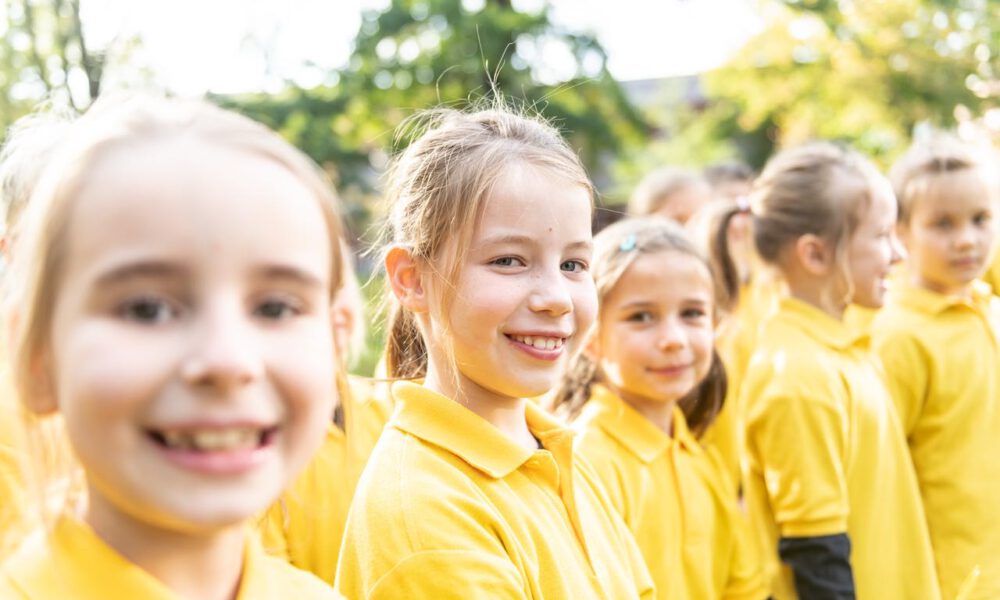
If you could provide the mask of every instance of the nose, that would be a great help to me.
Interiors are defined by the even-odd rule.
[[[892,265],[900,262],[906,258],[906,252],[900,241],[899,237],[893,232],[890,237],[890,264]]]
[[[242,307],[221,305],[209,308],[198,322],[198,332],[192,336],[192,344],[182,368],[182,377],[190,385],[222,392],[231,392],[248,385],[262,377],[264,370],[264,365],[253,338],[251,318],[243,311]]]
[[[686,343],[686,337],[683,328],[676,318],[666,318],[660,326],[657,342],[657,347],[662,350],[667,351],[683,348]]]
[[[968,223],[959,228],[955,242],[956,248],[963,249],[971,247],[976,244],[978,232],[977,232],[975,227],[970,223]]]
[[[571,312],[573,308],[573,301],[569,287],[572,283],[567,280],[565,273],[561,270],[561,264],[553,268],[540,269],[534,273],[531,279],[532,288],[528,300],[528,306],[533,312],[548,313],[554,316],[560,316]]]

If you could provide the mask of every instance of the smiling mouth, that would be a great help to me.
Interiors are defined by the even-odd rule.
[[[520,343],[534,348],[540,350],[553,350],[560,349],[564,344],[567,338],[561,337],[534,336],[512,335],[508,334],[506,337]]]
[[[278,430],[278,425],[266,428],[242,427],[176,430],[147,430],[147,435],[159,445],[167,449],[189,451],[204,453],[217,452],[227,452],[251,450],[265,447],[272,443]]]

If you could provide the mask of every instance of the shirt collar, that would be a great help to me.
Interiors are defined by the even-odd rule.
[[[979,280],[971,282],[969,299],[960,296],[943,294],[908,283],[899,286],[890,293],[890,298],[903,305],[928,314],[938,314],[957,306],[970,307],[984,312],[992,299],[992,290],[989,284]]]
[[[583,409],[587,412],[594,412],[594,422],[625,448],[645,463],[651,463],[675,442],[688,451],[701,453],[701,448],[689,429],[682,411],[675,405],[673,412],[673,439],[605,386],[595,383],[588,405]]]
[[[505,477],[520,467],[535,453],[519,445],[493,425],[455,401],[415,383],[400,381],[393,384],[392,393],[396,406],[390,425],[454,454],[475,468],[496,479]],[[561,456],[572,443],[573,432],[529,401],[525,401],[526,420],[529,430],[542,444],[545,449]]]
[[[869,337],[867,332],[859,330],[853,330],[843,322],[836,319],[821,309],[801,300],[789,296],[780,299],[779,312],[782,318],[791,321],[806,332],[810,336],[828,346],[841,350],[847,349],[856,344],[867,344]]]

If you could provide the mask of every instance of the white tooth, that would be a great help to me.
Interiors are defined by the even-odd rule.
[[[546,342],[544,338],[535,338],[534,343],[535,344],[533,344],[535,348],[544,350],[546,346]]]
[[[533,338],[530,336],[524,336],[523,341],[524,344],[529,345],[533,345]]]
[[[224,432],[217,430],[203,430],[191,432],[191,438],[196,448],[202,450],[213,450],[217,448],[223,440]]]
[[[561,338],[556,338],[555,341],[555,348],[561,348],[564,342],[565,341]]]
[[[546,349],[548,350],[552,350],[554,349],[556,344],[556,340],[552,338],[550,338],[546,340]]]

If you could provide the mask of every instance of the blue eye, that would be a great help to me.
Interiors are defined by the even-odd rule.
[[[145,324],[157,324],[162,323],[176,316],[177,312],[167,301],[154,297],[140,297],[123,302],[117,312],[127,320]]]

